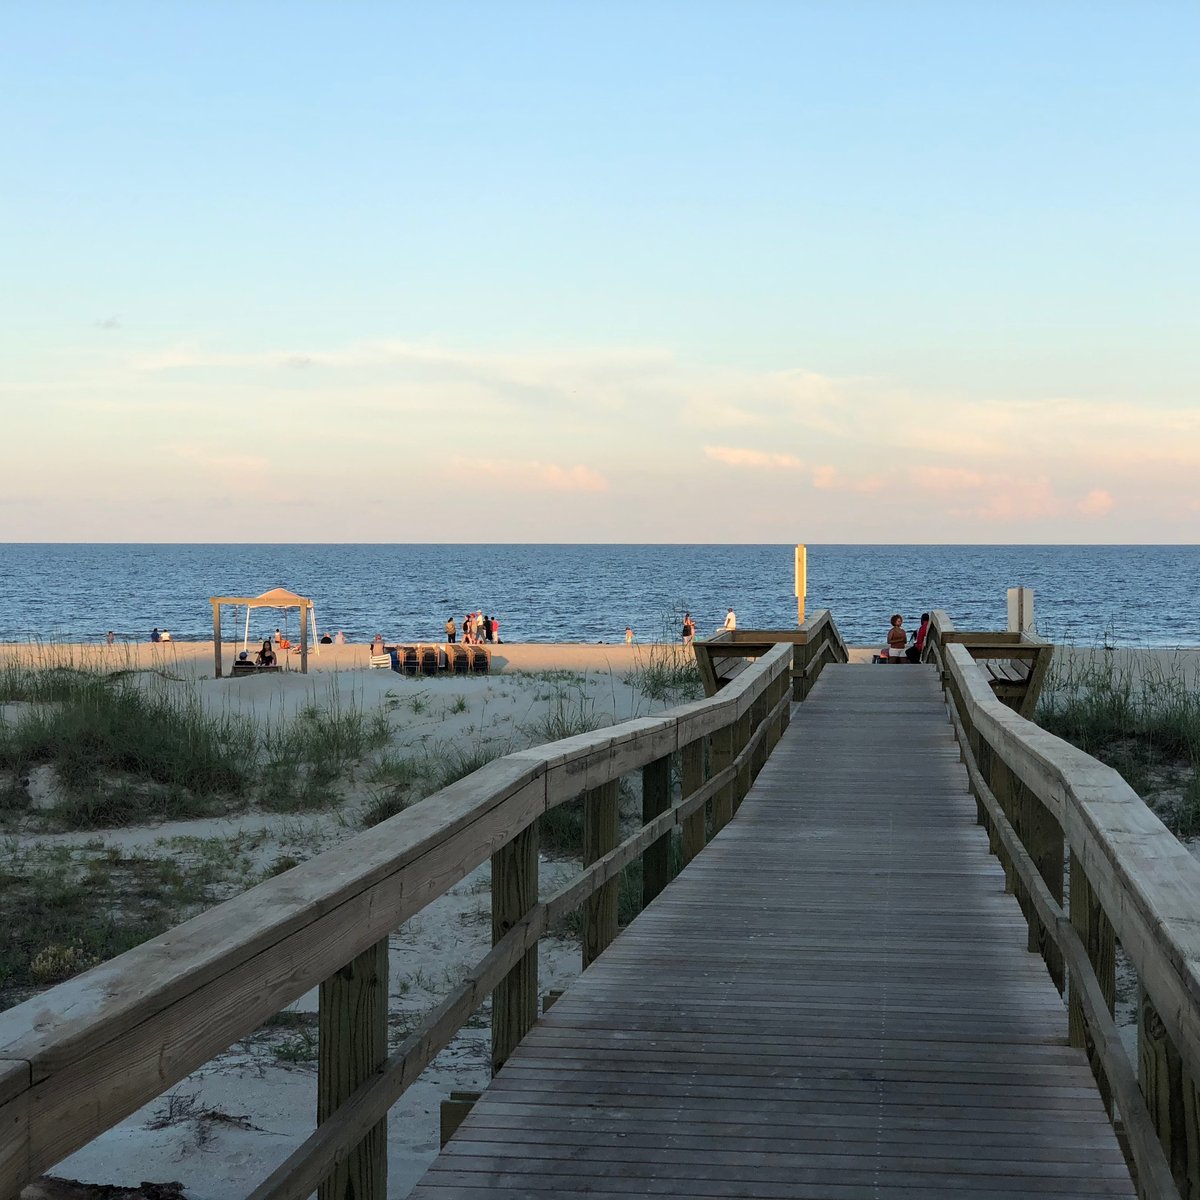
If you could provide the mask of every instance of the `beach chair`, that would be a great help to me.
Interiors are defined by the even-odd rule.
[[[490,670],[490,659],[488,651],[482,646],[472,645],[466,648],[470,651],[472,674],[488,674]]]
[[[447,668],[453,675],[469,675],[471,668],[471,658],[468,647],[455,644],[448,644],[446,648],[447,660]]]
[[[397,668],[402,674],[413,676],[418,673],[418,648],[414,646],[402,646],[397,648],[399,663]]]
[[[392,669],[393,662],[391,653],[385,652],[386,653],[371,655],[368,664],[370,669]]]
[[[420,668],[422,675],[433,676],[438,673],[440,656],[438,645],[422,645],[420,649]]]

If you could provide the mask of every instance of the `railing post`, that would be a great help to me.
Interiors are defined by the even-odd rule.
[[[1095,976],[1106,1001],[1110,1016],[1115,1010],[1115,941],[1113,928],[1097,899],[1081,862],[1072,851],[1069,870],[1069,918],[1087,953]],[[1071,979],[1068,996],[1069,1038],[1070,1045],[1086,1049],[1106,1109],[1111,1110],[1111,1090],[1106,1079],[1098,1068],[1098,1061],[1077,995],[1077,983]]]
[[[1148,994],[1141,987],[1139,999],[1138,1028],[1138,1050],[1139,1082],[1182,1200],[1193,1200],[1200,1195],[1200,1101],[1195,1084],[1183,1067],[1178,1051],[1172,1042]]]
[[[782,716],[777,716],[771,721],[766,734],[766,759],[770,756],[782,735],[783,725]],[[771,713],[782,699],[779,685],[780,681],[778,677],[770,685],[766,693],[767,699],[766,712]]]
[[[736,756],[736,737],[737,723],[736,719],[711,734],[711,756],[712,774],[716,775],[725,770],[733,761]],[[736,779],[721,787],[713,797],[712,816],[712,830],[714,837],[729,821],[733,816]]]
[[[319,990],[317,1112],[318,1125],[326,1121],[387,1058],[388,972],[388,939],[382,938],[321,983]],[[387,1191],[387,1122],[379,1121],[319,1186],[319,1200],[385,1200]]]
[[[1020,831],[1014,819],[1012,789],[1011,784],[1012,778],[1008,768],[989,745],[987,757],[988,784],[1001,809],[1020,837]],[[1015,868],[1000,839],[995,837],[992,848],[997,855],[1005,871],[1005,891],[1015,895],[1017,885]]]
[[[538,902],[538,825],[535,820],[492,856],[492,933],[493,945],[506,935]],[[492,1074],[498,1072],[517,1045],[537,1020],[538,947],[535,942],[510,971],[492,993],[492,1033],[491,1060]]]
[[[798,702],[805,698],[805,678],[802,673],[808,661],[807,654],[810,648],[804,643],[797,643],[794,647],[792,657],[791,679],[792,695],[793,701]]]
[[[748,726],[748,738],[753,737],[768,711],[766,704],[766,690],[754,702],[750,710]],[[765,731],[759,741],[754,752],[751,756],[749,766],[751,784],[765,764],[768,749]]]
[[[733,811],[735,814],[750,789],[752,778],[752,755],[747,755],[737,772],[733,803]],[[752,708],[736,721],[734,740],[734,758],[741,754],[748,746],[752,729]]]
[[[619,780],[614,780],[584,793],[584,825],[583,864],[589,865],[617,846],[619,839]],[[585,901],[582,955],[582,965],[585,970],[616,937],[618,925],[618,879],[614,878],[603,885]]]
[[[647,764],[642,770],[642,820],[644,825],[668,810],[671,804],[670,757],[666,756]],[[670,882],[670,854],[671,832],[666,832],[642,853],[642,906],[648,905]]]
[[[706,739],[700,738],[684,745],[681,752],[681,799],[686,799],[697,791],[705,781],[705,759]],[[684,820],[682,831],[682,860],[685,867],[704,849],[706,841],[706,818],[705,805]]]
[[[1064,839],[1061,827],[1039,798],[1026,785],[1018,783],[1027,820],[1026,845],[1039,873],[1055,901],[1062,907],[1064,892]],[[1046,962],[1050,975],[1061,995],[1065,988],[1065,972],[1061,953],[1042,924],[1031,901],[1027,914],[1029,921],[1029,949],[1039,951]]]

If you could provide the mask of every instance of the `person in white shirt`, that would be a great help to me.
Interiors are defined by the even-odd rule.
[[[732,631],[736,630],[736,615],[732,607],[729,607],[724,622],[723,629],[727,631]]]

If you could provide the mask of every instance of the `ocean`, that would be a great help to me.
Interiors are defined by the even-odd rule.
[[[279,585],[314,599],[319,630],[344,631],[348,640],[439,640],[446,618],[479,609],[499,617],[501,638],[516,642],[620,642],[628,624],[641,642],[676,636],[682,611],[691,610],[701,636],[717,628],[732,605],[742,628],[790,627],[796,621],[791,545],[456,545],[0,544],[0,640],[100,641],[111,628],[122,639],[145,640],[154,625],[181,639],[211,638],[210,595],[254,595]],[[920,612],[942,607],[961,629],[1004,629],[1007,588],[1020,585],[1034,588],[1037,631],[1050,640],[1083,645],[1200,646],[1200,546],[1095,546],[809,545],[807,611],[830,607],[847,642],[866,645],[881,642],[893,611],[913,627]],[[251,618],[251,635],[262,636],[279,626],[295,632],[296,616],[262,609]],[[231,639],[245,617],[227,610],[222,616]]]

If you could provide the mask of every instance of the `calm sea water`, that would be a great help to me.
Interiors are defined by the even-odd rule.
[[[440,639],[445,618],[478,608],[498,616],[505,641],[620,641],[628,623],[641,641],[677,634],[676,615],[690,608],[702,634],[716,628],[731,604],[742,627],[787,627],[795,621],[791,545],[326,545],[0,544],[0,639],[99,640],[110,627],[123,637],[143,640],[156,625],[183,639],[211,638],[211,594],[253,595],[279,585],[314,598],[319,629],[344,630],[348,638]],[[1053,640],[1151,646],[1200,645],[1200,546],[809,546],[808,609],[831,608],[847,642],[867,645],[883,639],[890,613],[902,612],[911,624],[923,609],[945,608],[960,628],[1005,628],[1007,587],[1034,587],[1037,630]],[[251,633],[261,635],[284,623],[284,614],[262,610],[252,618]],[[230,636],[243,618],[227,613]]]

